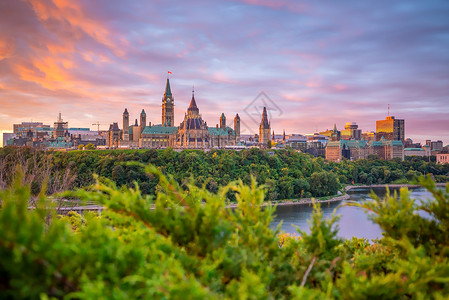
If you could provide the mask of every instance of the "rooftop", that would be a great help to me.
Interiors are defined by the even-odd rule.
[[[171,134],[177,132],[178,128],[179,127],[175,127],[151,126],[153,127],[146,126],[143,131],[142,134]]]

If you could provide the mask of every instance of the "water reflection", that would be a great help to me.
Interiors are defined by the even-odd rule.
[[[350,238],[354,236],[361,238],[373,239],[382,237],[382,231],[379,226],[375,224],[367,218],[367,214],[360,208],[340,205],[347,201],[340,201],[329,203],[322,203],[323,218],[330,218],[335,208],[337,214],[342,216],[338,222],[339,230],[339,236],[343,238]],[[274,222],[270,226],[274,228],[283,220],[281,230],[290,233],[296,233],[295,225],[302,230],[309,231],[309,227],[307,221],[310,217],[313,209],[311,205],[287,205],[283,206],[278,206],[276,209]],[[350,194],[350,201],[356,201],[371,200],[368,189],[364,191],[358,191]],[[412,189],[411,196],[414,199],[426,199],[431,197],[431,194],[422,188]],[[380,196],[385,195],[385,189],[379,188],[373,191]]]

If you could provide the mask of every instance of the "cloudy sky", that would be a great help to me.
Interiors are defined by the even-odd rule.
[[[276,133],[310,133],[332,128],[335,122],[340,130],[346,121],[357,122],[363,131],[375,130],[375,121],[386,118],[388,103],[392,115],[406,120],[406,136],[421,142],[428,138],[441,139],[449,145],[449,1],[287,1],[279,0],[206,1],[38,0],[8,0],[0,2],[0,131],[11,131],[13,123],[32,120],[52,124],[60,111],[70,127],[89,127],[97,121],[103,123],[120,122],[123,109],[127,107],[132,119],[137,118],[143,107],[147,113],[147,119],[153,123],[161,123],[161,102],[168,70],[172,72],[170,79],[176,105],[174,122],[180,122],[190,101],[192,86],[201,113],[210,126],[215,125],[223,111],[230,121],[238,111],[249,132],[257,130],[256,112],[268,104],[272,127]]]

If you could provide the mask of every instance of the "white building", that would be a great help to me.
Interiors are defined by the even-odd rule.
[[[405,148],[404,151],[404,156],[418,156],[422,157],[426,156],[426,151],[422,148]]]
[[[444,153],[440,154],[437,154],[436,156],[436,160],[437,164],[448,164],[449,162],[449,153]]]

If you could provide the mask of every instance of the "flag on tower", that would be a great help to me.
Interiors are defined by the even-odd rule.
[[[172,72],[170,71],[168,71],[168,74],[172,74]]]

